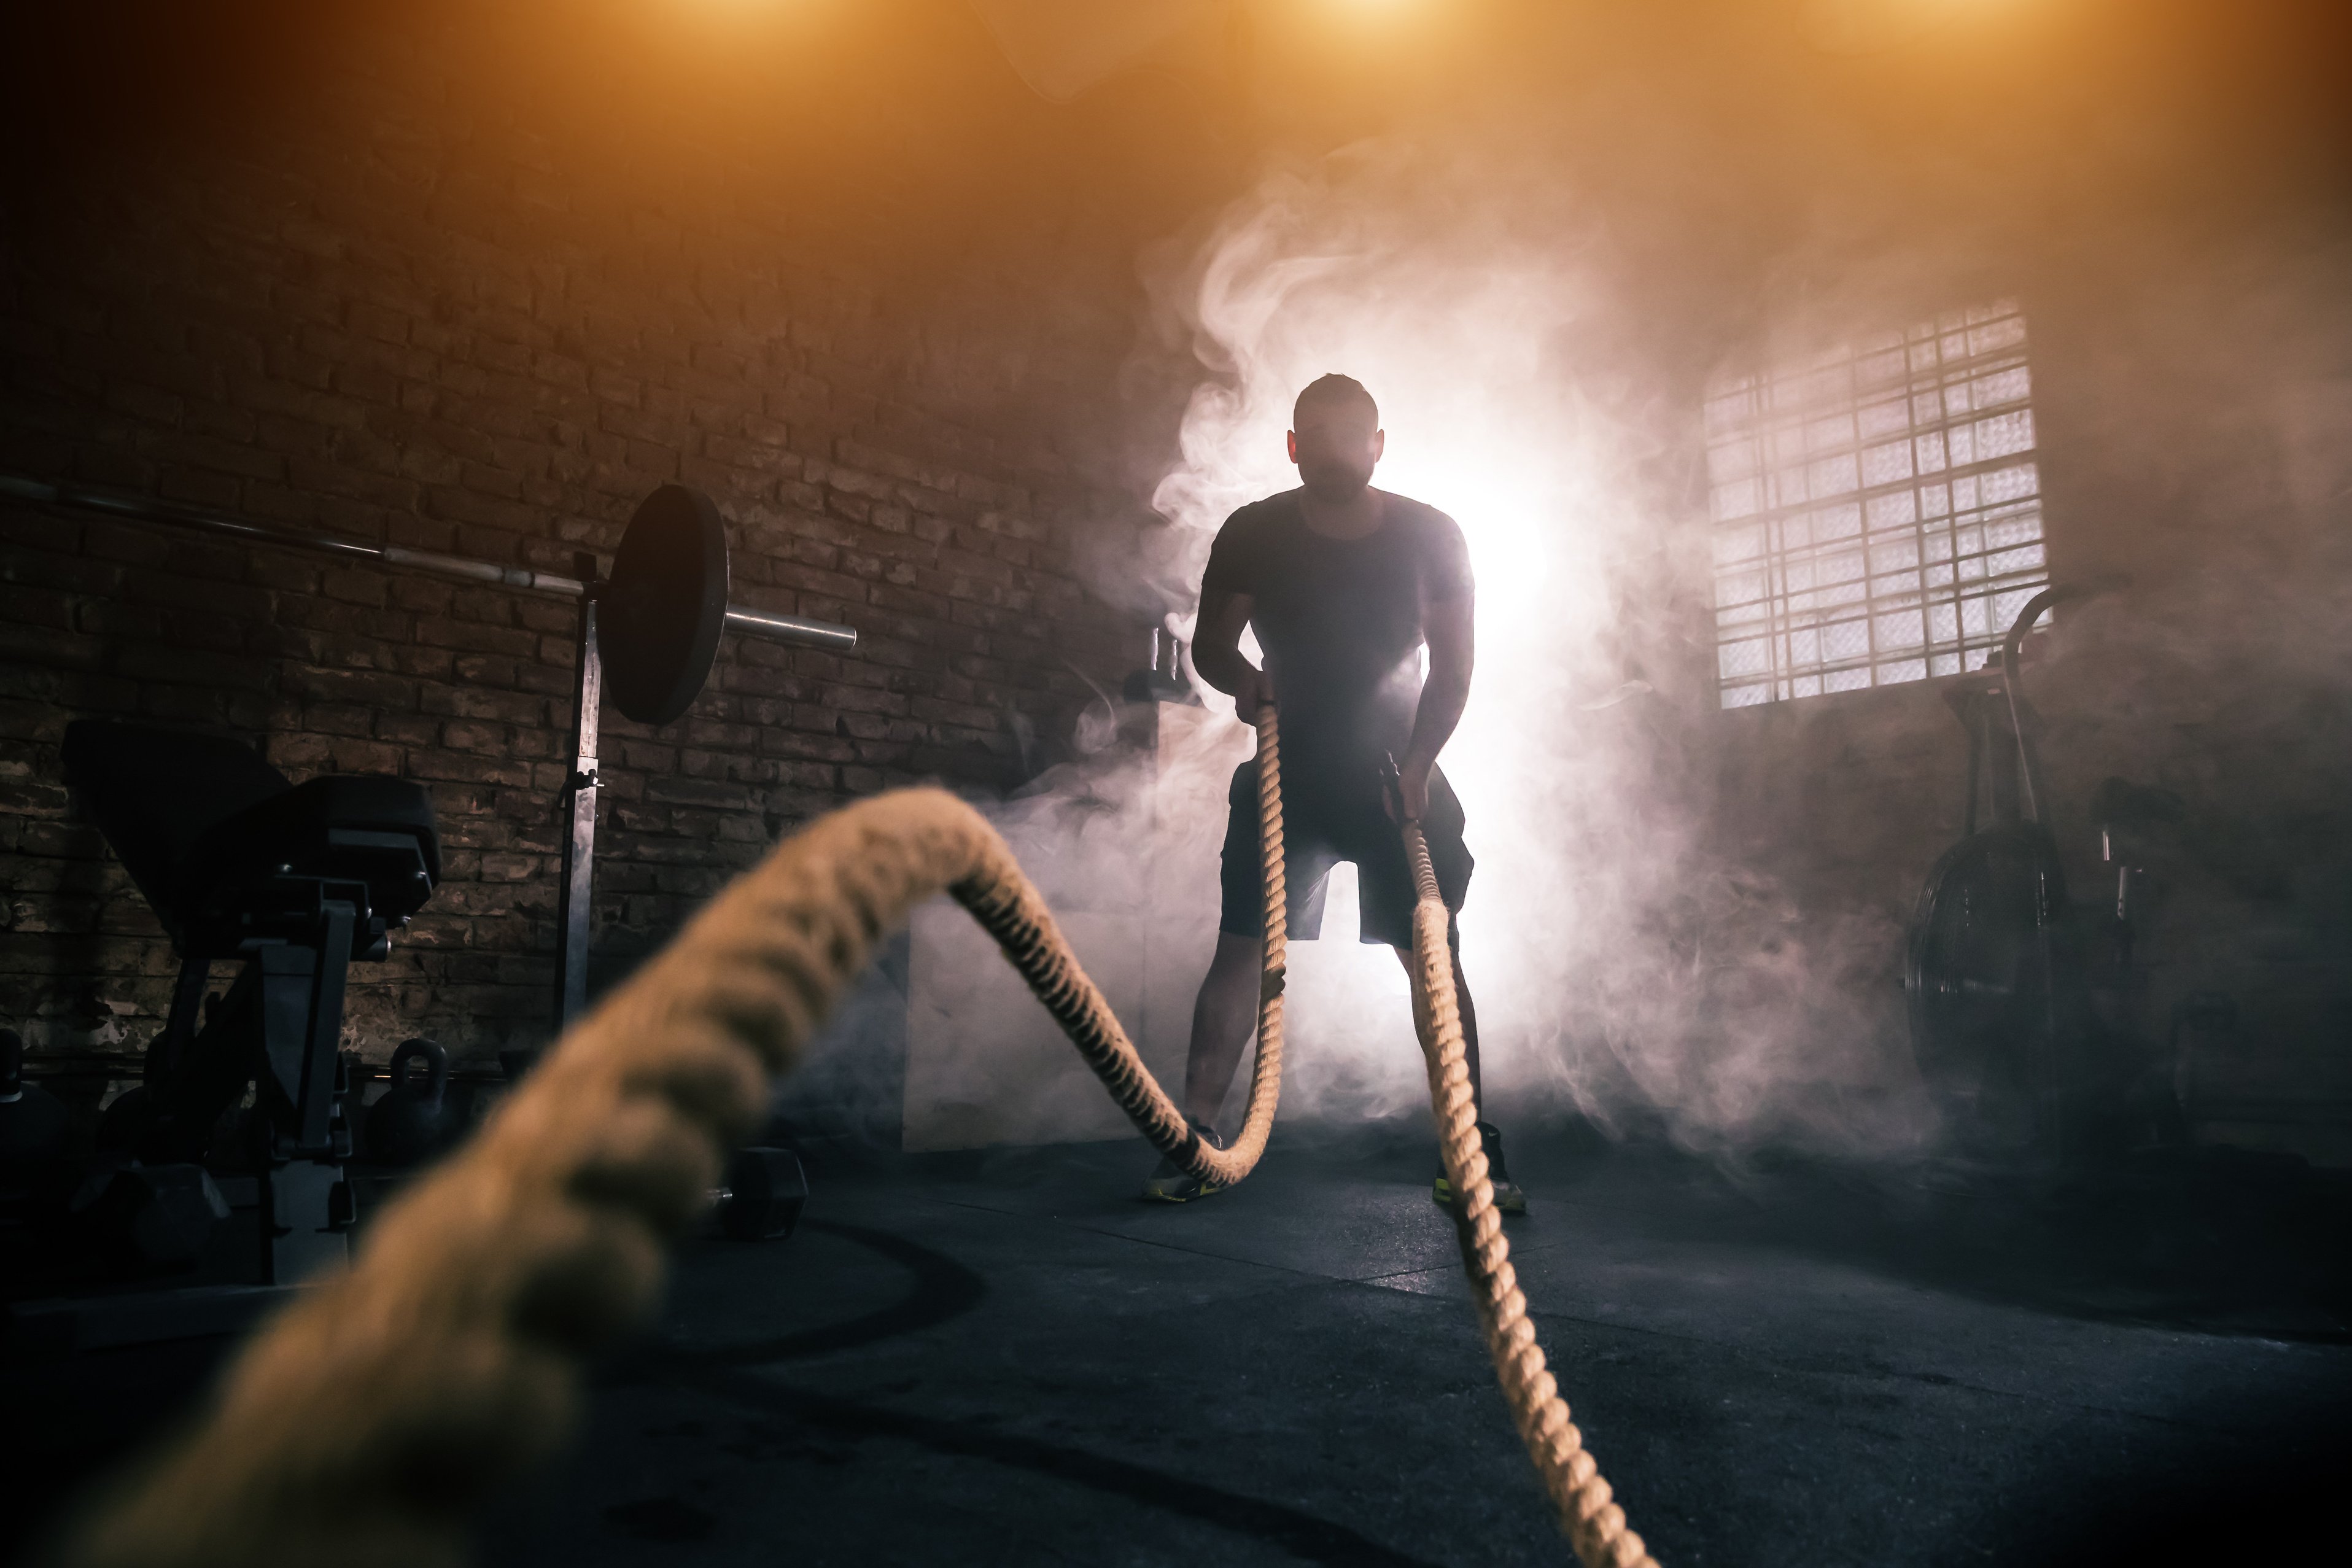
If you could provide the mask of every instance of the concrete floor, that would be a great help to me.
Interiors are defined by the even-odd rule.
[[[801,1233],[774,1246],[690,1246],[659,1331],[599,1379],[586,1434],[554,1474],[504,1508],[487,1531],[480,1562],[602,1568],[606,1564],[1561,1563],[1569,1559],[1515,1438],[1474,1329],[1449,1220],[1426,1197],[1432,1158],[1419,1137],[1365,1132],[1319,1142],[1289,1128],[1244,1187],[1181,1209],[1133,1199],[1149,1158],[1139,1143],[821,1170]],[[1545,1340],[1591,1444],[1637,1526],[1667,1564],[2144,1563],[2251,1555],[2322,1525],[2351,1454],[2352,1330],[2342,1198],[2323,1183],[2175,1173],[2070,1194],[2062,1203],[1944,1192],[1905,1177],[1822,1168],[1716,1169],[1586,1136],[1525,1129],[1512,1154],[1535,1212],[1510,1226],[1512,1247]],[[153,1415],[192,1388],[201,1363],[145,1364]]]
[[[484,1561],[515,1563],[1561,1563],[1567,1556],[1494,1386],[1470,1313],[1450,1222],[1426,1197],[1432,1159],[1417,1139],[1360,1137],[1319,1148],[1290,1136],[1244,1188],[1180,1209],[1133,1201],[1148,1157],[1133,1143],[944,1161],[821,1181],[802,1233],[781,1248],[702,1247],[685,1265],[661,1335],[604,1380],[587,1439],[569,1467],[492,1526]],[[2352,1314],[2340,1264],[2310,1254],[2295,1198],[2233,1190],[2234,1234],[2168,1202],[2162,1226],[2132,1223],[2147,1194],[2079,1194],[2058,1213],[1814,1170],[1726,1176],[1661,1152],[1605,1151],[1559,1134],[1514,1149],[1535,1212],[1510,1228],[1515,1258],[1589,1443],[1665,1563],[2144,1563],[2186,1552],[2253,1487],[2256,1534],[2317,1503],[2341,1468],[2352,1398]]]

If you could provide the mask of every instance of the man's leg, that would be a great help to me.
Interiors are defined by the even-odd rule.
[[[1192,1022],[1184,1087],[1183,1110],[1194,1122],[1213,1124],[1229,1089],[1244,1049],[1255,1034],[1262,972],[1262,939],[1220,931],[1211,964],[1198,993]]]
[[[1188,1058],[1182,1109],[1196,1127],[1212,1128],[1232,1081],[1243,1048],[1254,1034],[1262,966],[1262,938],[1220,931],[1213,960],[1197,995]],[[1144,1198],[1181,1204],[1218,1191],[1180,1168],[1172,1158],[1163,1157],[1144,1184]]]
[[[1255,763],[1237,768],[1229,793],[1229,821],[1221,857],[1219,934],[1212,962],[1196,997],[1181,1109],[1196,1126],[1211,1129],[1231,1086],[1243,1050],[1254,1036],[1263,976],[1263,897]],[[1319,927],[1325,878],[1332,857],[1309,811],[1294,808],[1287,823],[1286,857],[1289,941],[1313,941]],[[1146,1182],[1143,1195],[1150,1200],[1181,1203],[1219,1190],[1180,1170],[1172,1159],[1165,1156]]]
[[[1507,1215],[1525,1214],[1527,1205],[1525,1194],[1509,1176],[1503,1156],[1501,1132],[1485,1120],[1478,1036],[1475,1003],[1463,971],[1457,940],[1449,940],[1453,976],[1465,1044],[1465,1058],[1472,1093],[1474,1112],[1477,1118],[1497,1210]],[[1452,1205],[1454,1196],[1450,1180],[1441,1171],[1432,1192],[1439,1203]],[[1410,948],[1395,949],[1410,977],[1416,973],[1415,959]]]
[[[1483,1120],[1483,1098],[1478,1033],[1475,1004],[1463,970],[1457,941],[1449,943],[1454,984],[1465,1042],[1465,1058],[1473,1096],[1474,1107]],[[1398,947],[1395,951],[1410,979],[1417,975],[1416,961],[1411,948]]]

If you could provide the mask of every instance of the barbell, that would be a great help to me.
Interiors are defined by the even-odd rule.
[[[554,1001],[558,1030],[584,1010],[601,706],[605,696],[630,720],[656,727],[680,718],[707,682],[724,630],[841,651],[856,647],[854,627],[730,604],[725,521],[709,495],[679,484],[662,484],[636,509],[619,542],[609,575],[599,577],[593,553],[579,552],[573,576],[263,524],[209,510],[99,489],[0,473],[0,499],[186,530],[469,582],[571,598],[579,605],[572,764],[562,793],[569,805],[558,900],[559,945]]]
[[[0,473],[0,499],[194,531],[460,580],[580,600],[597,599],[603,607],[599,637],[610,697],[622,713],[639,722],[659,726],[681,716],[707,679],[723,630],[843,650],[856,647],[858,634],[850,626],[729,604],[730,572],[723,521],[710,497],[679,484],[661,485],[637,508],[620,542],[608,576],[595,578],[592,558],[583,557],[583,576],[571,576],[405,547],[282,528],[149,498]]]

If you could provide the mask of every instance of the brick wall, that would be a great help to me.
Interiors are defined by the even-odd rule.
[[[845,798],[924,779],[988,792],[1041,765],[1091,677],[1114,681],[1132,661],[1132,623],[1089,598],[1065,563],[1068,530],[1131,505],[1079,463],[1124,343],[1121,272],[1073,251],[1041,220],[944,248],[931,191],[864,181],[850,200],[792,177],[760,126],[709,120],[670,128],[623,181],[562,120],[478,94],[488,68],[460,47],[459,20],[380,26],[312,48],[299,91],[226,130],[200,121],[110,133],[62,171],[12,180],[0,259],[0,467],[197,502],[262,521],[567,572],[575,550],[608,552],[641,497],[668,479],[709,491],[730,521],[736,601],[855,625],[862,641],[850,656],[729,637],[709,686],[685,719],[655,731],[605,715],[595,981],[609,981],[784,830]],[[473,1055],[545,1036],[573,617],[566,603],[11,507],[0,514],[0,1014],[46,1051],[127,1063],[160,1016],[173,961],[156,924],[60,785],[58,739],[75,716],[131,715],[234,731],[291,774],[383,771],[426,783],[440,816],[446,879],[388,964],[354,969],[350,1040],[376,1058],[420,1032]]]

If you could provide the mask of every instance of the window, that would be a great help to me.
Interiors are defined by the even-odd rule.
[[[1714,530],[1714,577],[1719,699],[1726,709],[1923,679],[1979,667],[2024,602],[2047,583],[2024,321],[2015,303],[2002,302],[1954,314],[1812,360],[1716,384],[1706,404],[1706,425]]]

